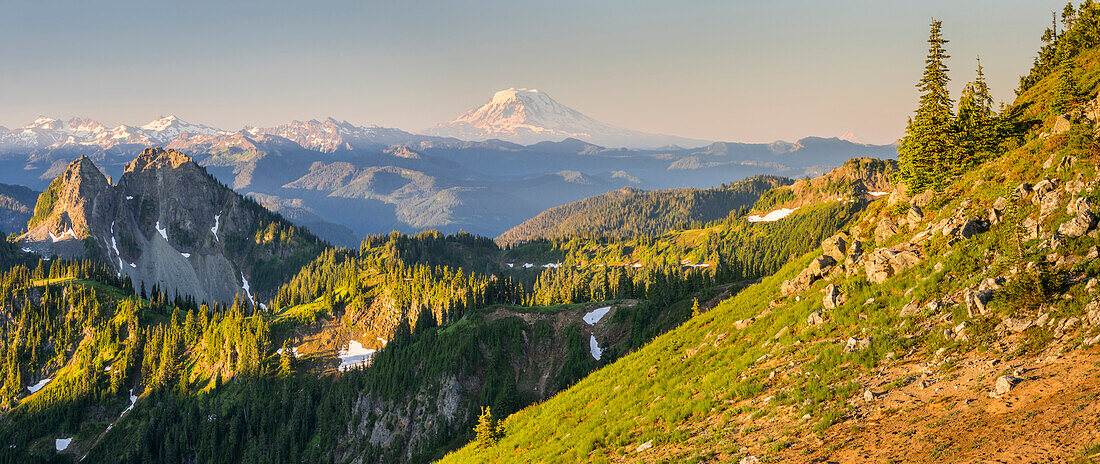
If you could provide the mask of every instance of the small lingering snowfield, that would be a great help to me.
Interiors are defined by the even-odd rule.
[[[56,451],[62,451],[68,448],[73,438],[71,437],[69,438],[55,439],[55,447]]]
[[[750,222],[773,222],[786,217],[799,208],[790,209],[786,208],[781,208],[774,211],[770,212],[763,216],[755,215],[748,216],[746,219]]]
[[[346,370],[351,367],[357,366],[366,363],[377,350],[364,348],[359,341],[351,340],[347,348],[341,349],[338,355],[341,361],[338,370]]]
[[[40,381],[33,385],[28,386],[27,389],[33,394],[45,387],[52,379],[51,378],[47,378]]]
[[[594,335],[590,335],[590,353],[594,359],[598,361],[601,359],[603,350],[600,347]]]
[[[590,325],[594,325],[597,323],[610,311],[611,306],[604,307],[598,308],[586,314],[583,319],[586,323]]]
[[[133,389],[131,388],[129,392],[130,405],[121,412],[120,417],[121,417],[131,410],[132,410],[138,398],[139,397],[133,394]]]

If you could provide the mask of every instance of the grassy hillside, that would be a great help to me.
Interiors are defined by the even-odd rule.
[[[644,192],[630,187],[549,209],[500,235],[496,240],[502,244],[515,244],[537,239],[551,239],[565,237],[603,236],[626,238],[643,235],[658,235],[675,228],[692,224],[697,228],[706,223],[723,219],[731,215],[739,215],[739,211],[750,206],[765,192],[775,187],[788,184],[789,180],[773,176],[758,176],[732,184],[708,189],[686,188]]]
[[[1093,211],[1100,197],[1096,180],[1100,156],[1088,110],[1096,94],[1096,48],[1071,57],[1081,69],[1079,104],[1068,128],[1055,129],[1056,115],[1042,111],[1058,76],[1051,74],[1026,89],[1011,110],[1016,125],[1033,128],[1018,140],[1007,140],[1009,151],[954,179],[944,191],[910,198],[900,189],[873,205],[842,235],[849,248],[834,266],[818,258],[834,250],[819,248],[788,263],[775,273],[549,400],[518,412],[504,420],[501,440],[473,443],[445,458],[442,462],[737,462],[1061,462],[1094,462],[1100,450],[1098,380],[1100,241]],[[861,258],[852,259],[854,241],[861,243]],[[806,286],[791,285],[805,276]]]

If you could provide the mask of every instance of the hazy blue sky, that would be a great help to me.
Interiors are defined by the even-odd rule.
[[[644,0],[464,1],[184,1],[4,0],[0,10],[0,126],[21,126],[40,114],[56,117],[89,116],[107,124],[142,124],[161,115],[175,114],[186,120],[232,129],[326,116],[416,131],[450,119],[485,102],[496,89],[531,86],[594,118],[633,129],[716,140],[745,141],[793,140],[808,135],[836,136],[851,130],[868,142],[890,142],[899,136],[914,105],[930,18],[943,19],[954,93],[973,76],[974,59],[979,53],[997,99],[1011,101],[1018,76],[1028,69],[1052,10],[1060,10],[1065,0],[805,1],[648,1]]]

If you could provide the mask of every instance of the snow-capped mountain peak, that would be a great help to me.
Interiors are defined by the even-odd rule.
[[[838,137],[841,140],[847,141],[853,143],[862,145],[865,144],[853,131],[849,131],[846,133]]]
[[[182,133],[209,135],[222,135],[230,132],[199,124],[193,124],[186,122],[174,115],[169,115],[154,120],[140,127],[144,131],[149,131],[163,134],[164,137],[174,138]]]
[[[162,131],[171,126],[179,120],[175,115],[170,115],[165,117],[161,117],[146,124],[142,126],[142,129],[156,131]]]
[[[55,130],[60,129],[63,124],[59,120],[40,115],[31,123],[24,126],[24,129],[40,129]]]
[[[678,137],[645,133],[615,126],[596,120],[554,100],[547,93],[537,89],[519,88],[511,88],[495,92],[483,106],[468,111],[452,121],[427,130],[427,134],[471,140],[499,139],[522,144],[531,144],[543,141],[558,141],[568,138],[574,138],[605,146],[655,147],[673,144],[691,146],[700,146],[708,142]]]

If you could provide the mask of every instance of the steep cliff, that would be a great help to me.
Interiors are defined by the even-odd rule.
[[[116,268],[119,275],[129,277],[137,289],[155,287],[169,295],[191,296],[198,301],[229,303],[238,295],[256,304],[256,294],[265,294],[305,262],[318,254],[325,244],[305,230],[295,226],[221,184],[188,157],[177,151],[150,147],[129,163],[115,185],[86,156],[73,161],[39,198],[26,233],[18,238],[18,245],[46,257],[79,258],[103,258]]]

